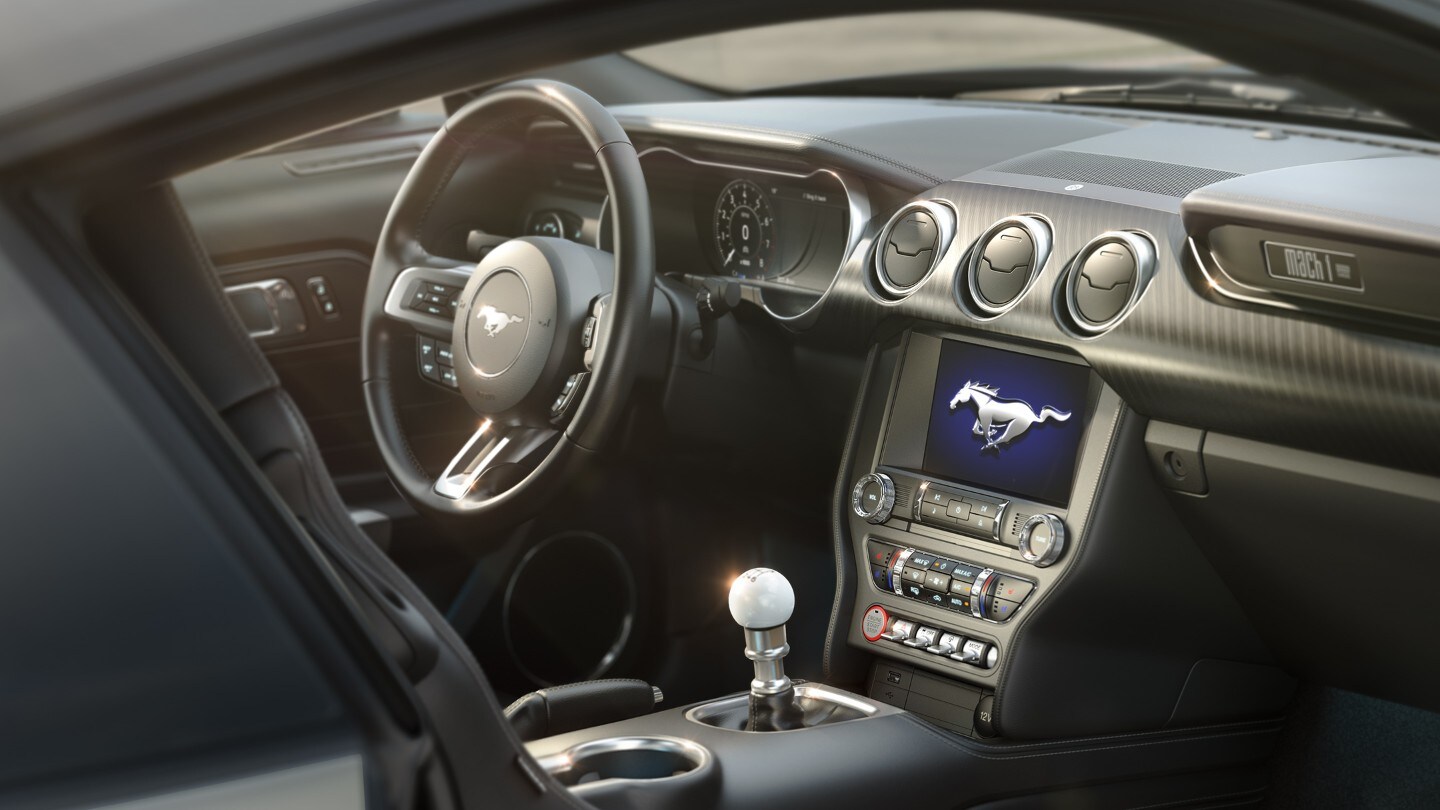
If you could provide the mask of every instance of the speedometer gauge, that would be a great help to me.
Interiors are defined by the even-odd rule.
[[[778,274],[779,268],[775,260],[774,222],[768,197],[757,184],[748,180],[735,180],[724,187],[717,200],[714,218],[715,237],[722,267],[736,277],[767,278]]]

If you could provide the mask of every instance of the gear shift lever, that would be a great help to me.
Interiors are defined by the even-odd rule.
[[[768,568],[756,568],[743,573],[731,585],[728,602],[733,619],[744,628],[747,658],[754,662],[755,677],[750,684],[750,715],[748,731],[771,731],[801,728],[804,724],[803,710],[797,705],[792,681],[784,674],[783,660],[790,650],[786,637],[785,623],[791,617],[794,606],[794,592],[788,580],[778,572]]]

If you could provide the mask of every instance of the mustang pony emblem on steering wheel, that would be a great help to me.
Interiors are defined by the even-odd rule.
[[[476,313],[476,318],[484,320],[483,328],[487,336],[495,337],[510,324],[522,322],[523,318],[500,311],[488,304],[479,308]]]
[[[1050,419],[1061,422],[1068,420],[1072,414],[1046,405],[1037,413],[1025,401],[1003,399],[998,396],[998,389],[988,385],[967,381],[951,400],[949,406],[951,411],[955,411],[960,404],[974,402],[978,417],[972,431],[975,436],[984,436],[985,444],[981,451],[993,449],[998,452],[1002,446],[1021,436],[1036,423],[1043,423]],[[1003,430],[997,438],[995,434],[1002,426]]]

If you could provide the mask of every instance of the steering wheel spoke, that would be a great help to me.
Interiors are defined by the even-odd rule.
[[[475,271],[475,264],[455,265],[452,260],[441,260],[437,259],[436,266],[423,265],[408,267],[397,276],[384,303],[384,312],[393,319],[408,324],[423,334],[449,340],[463,289]]]
[[[559,434],[556,430],[515,425],[504,425],[486,419],[451,461],[434,484],[434,493],[444,498],[458,501],[478,491],[490,488],[505,488],[506,481],[521,477],[536,465]]]

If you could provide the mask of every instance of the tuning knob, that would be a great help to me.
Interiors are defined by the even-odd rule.
[[[889,476],[882,473],[871,473],[861,478],[854,488],[852,494],[852,508],[857,515],[873,524],[881,524],[890,518],[895,501],[895,490],[893,481]]]
[[[1065,531],[1064,524],[1058,516],[1051,514],[1035,514],[1028,519],[1021,530],[1018,547],[1023,559],[1038,567],[1046,567],[1057,561],[1063,553],[1065,542]]]

